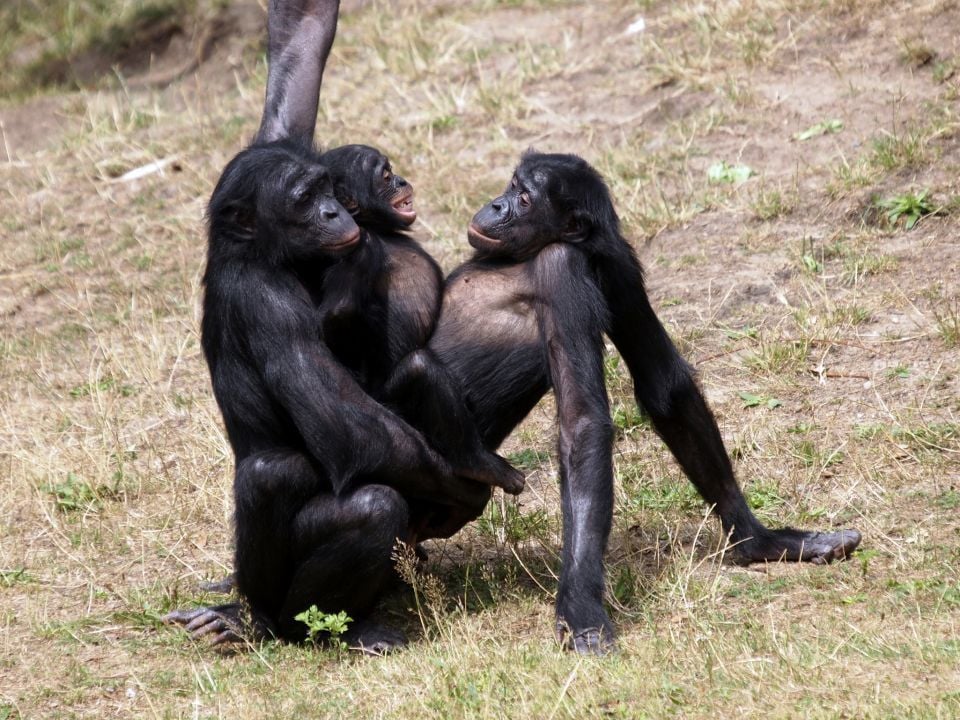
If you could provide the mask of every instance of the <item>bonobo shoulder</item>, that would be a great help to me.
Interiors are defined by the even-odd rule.
[[[530,261],[538,277],[562,278],[566,280],[574,279],[587,272],[589,267],[585,253],[577,246],[561,242],[555,242],[546,246]]]

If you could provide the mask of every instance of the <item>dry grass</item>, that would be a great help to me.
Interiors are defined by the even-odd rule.
[[[613,358],[607,369],[617,427],[617,513],[608,558],[609,597],[622,651],[609,659],[582,659],[559,652],[551,637],[559,526],[551,401],[546,400],[504,447],[531,475],[520,501],[500,497],[481,522],[431,552],[432,582],[394,597],[388,611],[416,637],[409,650],[378,661],[271,643],[227,657],[192,644],[156,619],[171,606],[207,599],[195,588],[230,567],[231,458],[210,391],[196,331],[205,201],[222,166],[255,130],[265,75],[256,35],[223,40],[198,73],[169,88],[126,92],[116,84],[0,104],[4,146],[0,158],[0,516],[0,717],[707,717],[954,717],[960,714],[960,356],[956,323],[959,294],[957,78],[948,70],[959,52],[960,9],[953,3],[750,0],[702,3],[425,1],[347,5],[323,92],[319,137],[323,143],[366,142],[384,148],[418,189],[422,241],[449,269],[468,254],[462,228],[469,215],[504,184],[520,152],[528,147],[580,153],[604,171],[648,270],[650,292],[666,324],[697,368],[757,512],[771,523],[860,527],[865,550],[839,567],[736,567],[723,564],[718,529],[630,401],[630,381]],[[944,212],[924,217],[910,232],[885,220],[875,200],[927,189]],[[749,166],[758,174],[741,185],[709,183],[706,170],[720,160]],[[830,118],[843,119],[843,130],[798,142],[793,135]],[[220,3],[168,5],[189,18],[215,17]],[[163,172],[124,182],[124,172],[172,157]],[[4,39],[3,57],[36,35],[36,27]],[[922,39],[900,37],[908,24],[926,29]],[[96,14],[102,3],[63,3]],[[925,64],[907,46],[935,53]],[[642,15],[645,30],[623,34]]]

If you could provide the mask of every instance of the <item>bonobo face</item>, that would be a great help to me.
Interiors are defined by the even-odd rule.
[[[562,169],[549,161],[555,156],[527,153],[517,168],[505,192],[482,208],[473,218],[468,229],[468,241],[482,256],[523,260],[533,256],[549,243],[562,241],[577,242],[582,238],[572,210],[560,192],[563,188]]]
[[[265,185],[275,191],[261,193],[257,211],[263,217],[273,215],[276,229],[272,241],[282,245],[282,254],[291,259],[307,259],[319,257],[337,257],[354,249],[360,238],[360,231],[355,221],[335,198],[333,186],[327,169],[318,162],[305,161],[301,163],[290,162],[266,180]]]
[[[374,148],[361,145],[348,145],[328,151],[321,156],[321,160],[330,170],[337,198],[361,226],[394,230],[401,230],[412,224],[417,218],[413,203],[413,188],[405,179],[394,173],[388,158]]]

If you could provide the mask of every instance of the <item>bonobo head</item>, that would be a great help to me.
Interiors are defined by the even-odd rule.
[[[548,244],[559,242],[583,244],[586,248],[600,250],[598,246],[619,235],[619,222],[612,204],[608,188],[598,173],[585,161],[577,156],[564,154],[545,154],[532,151],[525,153],[504,193],[483,207],[472,219],[468,232],[468,240],[481,257],[523,260],[531,257]]]
[[[356,223],[335,198],[329,173],[313,152],[293,143],[279,142],[254,145],[238,154],[225,168],[211,198],[208,209],[211,253],[249,257],[280,265],[341,256],[357,247],[361,232]]]
[[[413,204],[413,188],[403,177],[394,174],[388,158],[376,149],[365,145],[347,145],[329,150],[321,155],[321,161],[329,168],[337,199],[351,213],[358,224],[366,229],[393,232],[404,230],[416,220],[416,214]]]

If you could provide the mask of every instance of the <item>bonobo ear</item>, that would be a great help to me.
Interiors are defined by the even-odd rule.
[[[567,224],[563,232],[563,241],[573,243],[578,243],[584,241],[589,236],[592,225],[587,214],[580,211],[573,211],[568,219]]]
[[[249,203],[244,202],[240,203],[231,203],[226,209],[226,214],[230,221],[235,224],[237,229],[251,235],[254,234],[256,226],[256,213]]]

